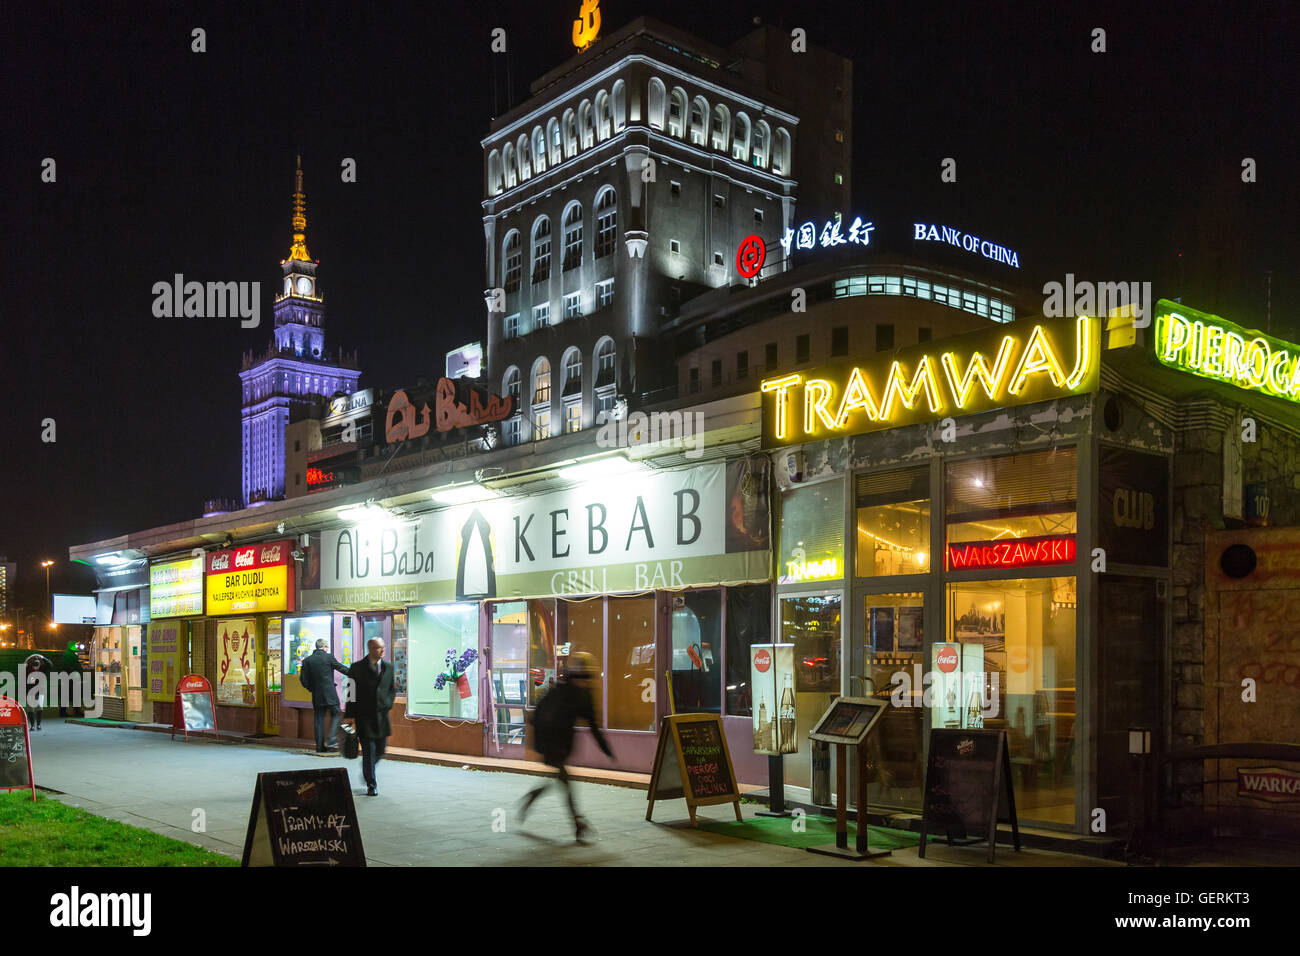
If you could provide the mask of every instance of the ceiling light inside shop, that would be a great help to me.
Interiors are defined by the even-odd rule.
[[[620,456],[581,463],[560,469],[556,476],[565,481],[586,481],[603,479],[643,470],[642,466],[632,462],[624,457]]]
[[[450,486],[436,490],[431,494],[434,501],[442,504],[455,505],[470,503],[493,499],[502,496],[499,491],[476,484],[469,484],[458,486]]]
[[[401,516],[395,514],[388,509],[371,501],[367,501],[365,504],[347,507],[339,510],[337,514],[340,519],[352,523],[392,523],[402,521]]]

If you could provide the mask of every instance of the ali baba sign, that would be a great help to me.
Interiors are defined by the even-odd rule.
[[[498,422],[510,416],[513,410],[513,396],[502,398],[463,382],[444,377],[439,379],[435,392],[435,407],[432,420],[427,400],[418,410],[405,391],[398,389],[389,400],[386,418],[385,442],[390,444],[424,436],[435,422],[437,430],[444,433],[454,428],[462,428]]]
[[[1100,319],[1082,317],[1018,323],[900,350],[859,365],[824,367],[761,381],[763,444],[766,448],[874,431],[1095,391],[1099,376]]]

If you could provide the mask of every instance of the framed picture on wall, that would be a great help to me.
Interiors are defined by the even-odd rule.
[[[896,608],[895,618],[896,652],[920,652],[924,643],[923,606],[904,606]]]

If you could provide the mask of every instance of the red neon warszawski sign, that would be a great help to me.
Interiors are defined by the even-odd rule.
[[[999,568],[1018,568],[1068,563],[1074,562],[1076,555],[1076,535],[1068,534],[949,544],[947,548],[947,567],[953,570]]]

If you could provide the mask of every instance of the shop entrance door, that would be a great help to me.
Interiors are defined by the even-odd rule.
[[[870,593],[859,587],[855,596],[849,683],[850,696],[871,697],[886,703],[886,709],[868,741],[868,804],[873,810],[880,808],[920,810],[923,796],[925,728],[924,686],[916,686],[916,664],[925,672],[925,595],[922,590]],[[849,774],[850,789],[856,802],[856,773]]]
[[[778,625],[775,629],[781,643],[794,643],[793,695],[795,700],[794,728],[782,728],[782,738],[793,736],[798,742],[798,752],[783,755],[784,781],[787,787],[811,788],[812,780],[811,742],[807,736],[835,696],[841,695],[842,616],[843,591],[780,595],[778,601]],[[776,704],[777,720],[788,721],[785,688],[780,688]],[[834,780],[833,754],[829,779]]]
[[[525,739],[527,728],[526,716],[530,687],[540,692],[553,676],[555,652],[551,616],[546,613],[545,602],[518,601],[490,604],[490,636],[486,650],[491,669],[491,686],[493,697],[493,724],[488,730],[487,752],[491,755],[512,759],[524,759],[526,754]],[[534,666],[530,671],[530,651]]]
[[[1165,603],[1158,593],[1159,580],[1150,578],[1104,575],[1099,577],[1098,682],[1098,805],[1107,812],[1108,827],[1131,820],[1131,790],[1136,780],[1128,747],[1128,732],[1134,729],[1151,730],[1152,760],[1157,760],[1163,735],[1161,662],[1164,654]]]

